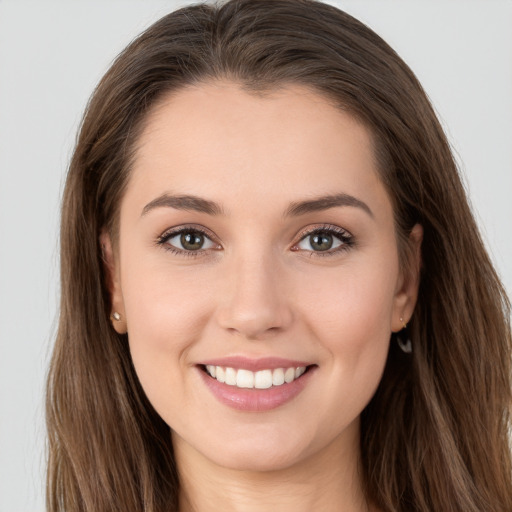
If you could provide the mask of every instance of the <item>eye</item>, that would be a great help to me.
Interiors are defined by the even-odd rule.
[[[212,249],[219,248],[219,245],[212,241],[210,237],[204,232],[196,228],[180,228],[182,229],[173,230],[165,233],[159,238],[158,243],[167,249],[179,253],[187,253],[207,251],[207,250]]]
[[[291,249],[298,250],[308,251],[316,253],[325,253],[323,255],[330,255],[349,248],[353,245],[353,237],[345,230],[341,228],[333,226],[315,228],[301,238],[301,240]]]

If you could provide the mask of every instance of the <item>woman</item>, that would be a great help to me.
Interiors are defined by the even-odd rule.
[[[59,331],[49,378],[47,411],[49,435],[48,510],[102,510],[238,510],[407,511],[512,511],[511,461],[508,444],[511,342],[508,301],[479,237],[446,138],[418,81],[397,55],[372,31],[336,8],[307,0],[237,0],[218,6],[197,5],[174,12],[153,25],[122,53],[100,83],[88,107],[68,175],[63,205],[61,241],[62,302]]]

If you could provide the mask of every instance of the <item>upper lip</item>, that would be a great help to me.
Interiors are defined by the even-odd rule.
[[[249,370],[254,372],[267,369],[288,368],[307,367],[314,363],[309,362],[276,357],[250,358],[242,356],[232,356],[229,357],[210,359],[206,361],[202,361],[200,364],[205,366],[209,365],[213,366],[228,367]]]

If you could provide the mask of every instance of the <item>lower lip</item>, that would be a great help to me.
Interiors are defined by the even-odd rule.
[[[216,398],[222,403],[234,409],[245,411],[259,412],[271,410],[281,406],[295,398],[304,388],[311,378],[316,367],[311,367],[302,376],[290,383],[286,383],[280,386],[276,386],[266,389],[252,389],[240,388],[222,383],[213,378],[200,368],[199,369],[202,378],[206,385]]]

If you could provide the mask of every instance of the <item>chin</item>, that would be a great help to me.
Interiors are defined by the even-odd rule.
[[[222,445],[202,453],[209,459],[220,466],[234,470],[253,472],[267,472],[283,470],[293,466],[308,457],[311,445],[310,440],[297,436],[291,435],[287,428],[285,433],[279,429],[274,428],[270,431],[260,432],[256,435],[248,436],[247,429],[242,437],[234,436],[232,432]]]
[[[229,450],[220,457],[213,461],[220,466],[231,470],[247,472],[256,472],[263,473],[284,470],[291,467],[300,462],[301,458],[297,453],[277,453],[261,449],[257,450],[253,449],[248,449],[245,453],[237,452]]]

